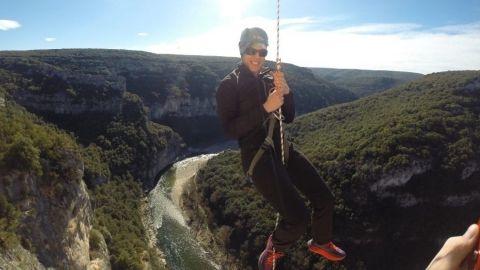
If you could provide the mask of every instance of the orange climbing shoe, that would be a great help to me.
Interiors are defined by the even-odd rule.
[[[312,253],[318,254],[324,257],[328,260],[333,261],[339,261],[343,260],[346,256],[346,255],[345,251],[344,251],[331,242],[325,243],[327,244],[320,245],[313,242],[313,238],[307,242],[309,251],[314,252]]]
[[[265,249],[261,254],[258,261],[258,266],[259,270],[273,270],[274,268],[274,262],[277,263],[285,254],[282,252],[274,251],[273,248],[272,237],[271,234],[267,241],[266,247]]]

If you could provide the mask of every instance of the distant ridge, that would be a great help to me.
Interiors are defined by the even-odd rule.
[[[357,96],[362,97],[377,93],[397,86],[403,83],[414,80],[424,75],[423,74],[410,72],[379,70],[346,69],[325,68],[311,68],[314,75],[318,77],[350,91],[356,94]]]
[[[153,121],[173,128],[189,143],[199,143],[199,139],[212,140],[224,137],[216,120],[215,103],[215,91],[220,81],[235,68],[240,59],[233,57],[158,54],[142,51],[104,49],[61,49],[57,50],[0,51],[0,70],[10,74],[6,77],[16,77],[23,79],[24,85],[20,86],[13,84],[9,91],[21,105],[32,111],[43,114],[61,111],[67,117],[84,113],[103,112],[112,117],[117,113],[123,93],[128,92],[138,95],[149,109],[149,116]],[[306,113],[332,105],[351,101],[357,98],[353,93],[315,76],[310,69],[284,63],[283,67],[290,87],[295,92],[296,110],[297,115]],[[89,129],[75,128],[74,131],[84,131]],[[65,123],[79,123],[71,119]],[[273,62],[267,61],[267,65],[274,66]]]

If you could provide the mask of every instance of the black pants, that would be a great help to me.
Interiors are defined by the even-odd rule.
[[[315,242],[321,244],[331,241],[333,234],[332,222],[334,203],[334,197],[311,163],[307,159],[304,155],[290,147],[289,152],[289,159],[286,167],[282,164],[281,157],[272,153],[271,151],[267,151],[257,164],[253,172],[252,179],[254,184],[257,189],[273,207],[277,210],[280,215],[279,222],[273,233],[273,244],[277,251],[283,251],[296,242],[306,230],[307,225],[310,220],[310,213],[305,204],[298,191],[302,192],[311,203],[313,213],[311,214],[312,230],[312,236]],[[248,168],[249,164],[245,161],[250,160],[250,155],[243,155],[242,159],[244,168]]]

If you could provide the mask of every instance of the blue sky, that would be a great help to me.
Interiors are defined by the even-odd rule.
[[[283,61],[301,66],[320,67],[398,70],[428,73],[449,70],[480,69],[480,0],[392,0],[334,0],[281,0],[281,14],[280,52]],[[123,0],[18,0],[12,1],[0,0],[0,50],[56,49],[61,48],[104,48],[142,50],[159,53],[232,56],[238,56],[237,45],[241,30],[246,27],[259,26],[268,31],[270,38],[270,53],[267,59],[274,60],[275,54],[276,0],[270,0]]]

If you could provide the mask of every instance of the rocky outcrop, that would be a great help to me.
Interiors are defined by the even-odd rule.
[[[180,157],[185,154],[185,145],[181,137],[174,133],[169,139],[164,149],[151,158],[148,170],[144,171],[143,180],[143,185],[147,190],[151,190],[155,185],[158,178],[158,174],[169,165],[173,163]]]
[[[479,171],[480,169],[480,168],[479,164],[475,161],[472,161],[468,162],[466,167],[462,170],[461,176],[461,180],[464,180],[472,176],[472,174]]]
[[[412,190],[408,188],[410,181],[414,181],[415,178],[421,179],[425,178],[424,175],[432,173],[432,160],[415,160],[410,166],[392,171],[382,176],[369,187],[369,191],[376,195],[376,199],[394,199],[397,205],[404,208],[411,207],[437,200],[436,203],[447,207],[460,207],[480,200],[480,193],[474,190],[468,188],[468,182],[472,182],[471,178],[480,172],[480,167],[476,161],[472,160],[466,163],[465,167],[460,171],[458,176],[450,176],[452,180],[440,180],[444,186],[448,185],[452,185],[451,192],[443,194],[441,200],[423,194],[424,191]],[[435,183],[426,183],[427,187]],[[432,178],[442,179],[442,176]],[[418,185],[420,183],[415,183],[410,186]],[[457,189],[463,190],[460,192],[455,190]],[[426,180],[417,180],[421,182]]]
[[[150,109],[149,116],[151,120],[168,126],[175,130],[189,146],[193,145],[210,144],[218,142],[224,138],[223,132],[221,131],[216,113],[216,100],[213,96],[209,98],[205,97],[178,96],[174,97],[172,96],[163,101],[157,101],[148,105],[148,101],[144,101]]]
[[[15,270],[19,269],[26,270],[46,270],[45,266],[41,264],[35,254],[33,254],[29,251],[23,248],[23,247],[19,245],[16,247],[11,249],[4,252],[0,253],[0,269],[7,270]]]
[[[162,103],[157,102],[150,105],[150,113],[151,119],[161,119],[166,116],[175,117],[183,117],[185,118],[201,116],[216,116],[216,101],[214,97],[209,98],[189,97],[167,97],[166,101]]]
[[[476,79],[478,80],[475,80],[471,82],[464,86],[464,90],[469,91],[478,91],[479,88],[480,90],[480,79]]]
[[[107,76],[84,74],[73,74],[62,72],[47,72],[49,73],[35,76],[44,76],[44,81],[35,85],[29,87],[29,89],[20,89],[13,93],[16,102],[30,110],[43,113],[48,113],[74,115],[78,115],[84,113],[104,113],[116,115],[120,110],[122,103],[122,97],[126,90],[126,86],[125,79],[120,76]]]
[[[395,187],[399,187],[405,185],[414,175],[418,175],[427,172],[431,167],[431,160],[426,160],[424,161],[413,161],[410,167],[397,169],[386,174],[373,184],[371,186],[369,190],[380,194],[383,191],[388,188]]]
[[[110,253],[104,237],[98,230],[93,229],[91,232],[90,245],[91,243],[90,250],[90,258],[92,259],[88,265],[87,270],[107,270],[111,269],[110,258]]]
[[[73,115],[78,115],[84,113],[109,113],[113,114],[119,111],[121,106],[121,97],[114,97],[110,100],[100,101],[102,100],[96,100],[78,99],[71,96],[67,93],[57,93],[50,95],[39,95],[24,91],[20,91],[15,94],[16,102],[32,111],[44,113],[64,114]]]
[[[2,172],[0,178],[0,195],[4,197],[19,208],[21,212],[19,229],[18,234],[21,239],[22,246],[37,257],[40,264],[47,268],[51,267],[61,269],[85,269],[90,262],[89,249],[89,235],[91,227],[92,211],[86,186],[82,179],[83,175],[83,163],[73,155],[65,153],[65,161],[62,175],[56,176],[52,175],[42,177],[26,173],[21,173],[17,171]],[[31,258],[32,265],[36,265],[36,260]],[[22,259],[17,263],[22,263]]]

